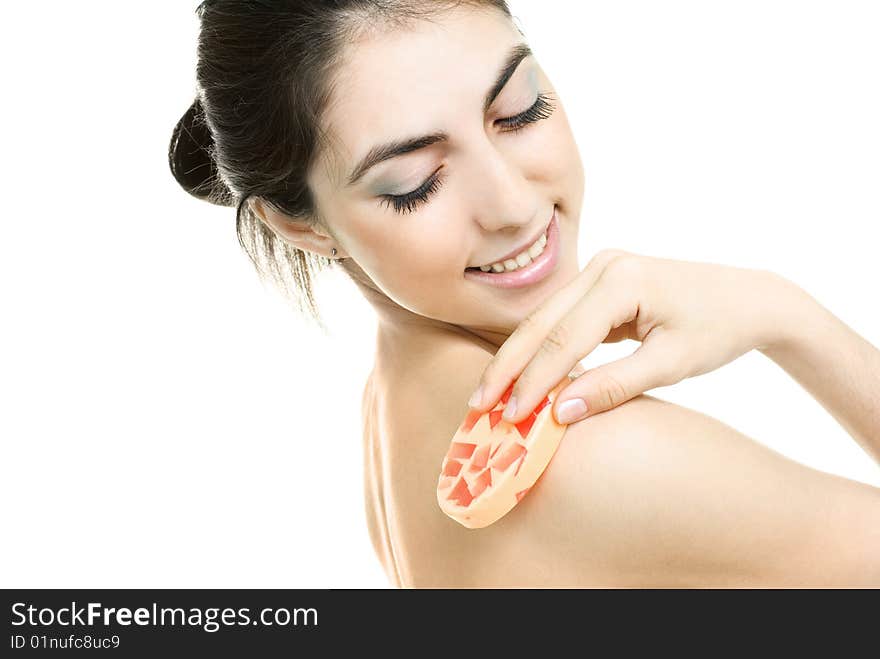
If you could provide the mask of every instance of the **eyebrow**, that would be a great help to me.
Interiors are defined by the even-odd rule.
[[[385,144],[373,147],[353,170],[349,177],[347,186],[351,186],[358,182],[370,168],[389,159],[427,147],[436,143],[448,141],[449,137],[446,132],[441,131],[417,137],[391,141]],[[484,102],[484,115],[515,72],[522,61],[533,53],[526,43],[521,43],[514,46],[508,55],[495,81],[487,93]]]

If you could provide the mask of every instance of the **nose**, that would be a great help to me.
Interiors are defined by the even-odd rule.
[[[473,153],[469,163],[470,170],[466,172],[472,203],[474,218],[480,226],[488,232],[498,231],[510,226],[513,233],[521,229],[527,230],[536,216],[539,204],[522,168],[513,155],[506,153],[489,139],[478,141],[483,147]]]

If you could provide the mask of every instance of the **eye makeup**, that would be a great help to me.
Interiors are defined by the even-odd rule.
[[[432,176],[415,190],[402,195],[380,195],[380,205],[393,208],[396,213],[403,214],[414,212],[420,205],[427,202],[430,196],[436,192],[442,184],[438,169]],[[502,127],[504,132],[511,132],[516,133],[528,126],[551,116],[556,106],[553,102],[553,94],[542,92],[537,95],[537,101],[525,111],[512,117],[497,120],[496,124]]]

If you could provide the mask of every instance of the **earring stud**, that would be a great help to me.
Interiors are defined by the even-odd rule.
[[[337,253],[337,249],[335,247],[331,249],[331,256],[334,257],[335,257]]]

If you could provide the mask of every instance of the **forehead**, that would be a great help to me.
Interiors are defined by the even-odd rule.
[[[406,27],[379,32],[351,43],[346,48],[332,84],[329,102],[323,121],[330,143],[323,159],[326,173],[336,186],[341,186],[354,162],[377,142],[406,135],[420,135],[450,128],[455,115],[474,117],[483,114],[482,103],[504,57],[513,45],[523,40],[509,18],[496,9],[459,7],[433,17],[430,21],[419,20]]]

